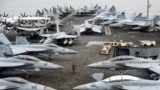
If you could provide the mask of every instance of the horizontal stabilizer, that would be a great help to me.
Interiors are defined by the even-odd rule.
[[[158,74],[160,74],[159,66],[154,66],[151,68],[149,68],[149,70]]]
[[[104,75],[104,73],[96,73],[92,74],[92,77],[97,81],[99,81],[103,79]]]
[[[0,57],[6,57],[3,52],[0,51]]]
[[[156,60],[160,60],[160,53],[157,58],[156,59]]]
[[[12,50],[9,46],[9,45],[0,44],[0,47],[1,57],[3,57],[3,55],[10,55],[8,56],[12,55],[10,56],[14,55]]]
[[[2,33],[0,33],[0,42],[1,44],[5,44],[10,45],[11,43],[6,36]]]
[[[102,31],[100,29],[96,28],[92,28],[94,32],[101,33]]]

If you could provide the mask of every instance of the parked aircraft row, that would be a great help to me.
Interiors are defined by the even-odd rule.
[[[1,75],[14,75],[23,74],[27,74],[27,77],[30,73],[31,72],[37,72],[43,70],[54,70],[63,69],[63,66],[61,66],[57,64],[52,63],[45,61],[43,61],[33,56],[27,55],[15,55],[17,56],[10,57],[6,58],[8,57],[3,57],[1,56],[0,59],[0,63],[1,63],[0,65],[1,69],[5,69],[1,71],[0,74]],[[1,55],[2,55],[4,56],[2,52],[1,51]]]
[[[95,82],[80,85],[73,88],[75,90],[151,90],[149,89],[156,90],[160,90],[159,87],[160,86],[159,81],[154,81],[158,78],[159,79],[160,72],[159,71],[160,67],[159,66],[160,61],[158,60],[145,59],[131,56],[117,56],[119,57],[112,58],[108,60],[103,61],[91,64],[88,65],[89,68],[104,69],[112,70],[116,70],[123,73],[127,70],[134,70],[136,71],[134,75],[136,74],[138,75],[147,76],[151,79],[154,79],[154,80],[147,80],[139,78],[134,76],[126,75],[117,75],[110,77],[106,79]],[[125,12],[118,12],[114,6],[111,7],[111,8],[107,10],[88,20],[85,20],[86,26],[89,24],[93,26],[91,27],[93,28],[94,25],[107,25],[111,27],[112,28],[122,28],[122,29],[127,27],[129,31],[130,29],[135,30],[144,30],[146,31],[152,29],[152,27],[159,26],[159,19],[160,21],[159,15],[156,15],[152,18],[154,19],[147,19],[146,17],[142,16],[142,13],[137,14],[133,13],[132,17],[129,19],[128,20],[125,16]],[[87,27],[84,29],[78,29],[81,31],[87,31]],[[94,29],[91,30],[95,32],[97,31],[92,30]],[[97,29],[100,30],[100,29],[101,28]]]
[[[43,85],[37,83],[33,83],[24,79],[17,77],[7,77],[9,78],[4,78],[0,79],[1,86],[0,87],[1,90],[14,90],[12,89],[17,90],[56,90],[56,89]]]
[[[127,70],[137,70],[137,72],[142,74],[146,75],[146,74],[153,78],[155,78],[153,77],[159,78],[159,74],[160,74],[159,70],[160,66],[159,65],[160,61],[159,60],[155,60],[140,58],[132,56],[117,56],[117,57],[107,60],[91,64],[88,65],[89,68],[105,69],[122,71]],[[159,79],[158,81],[152,80],[147,80],[139,78],[134,76],[126,75],[116,75],[111,77],[110,77],[106,79],[91,83],[80,85],[73,88],[75,90],[114,90],[112,89],[121,90],[123,89],[128,90],[148,90],[152,88],[154,90],[159,90]],[[141,72],[141,70],[145,71],[145,73],[143,72]]]
[[[160,69],[159,64],[159,60],[153,60],[140,58],[132,56],[117,56],[119,57],[112,58],[108,60],[96,63],[95,63],[88,65],[88,67],[93,68],[109,69],[116,70],[139,70],[139,69],[146,70],[146,73],[142,72],[145,74],[147,74],[147,73],[151,75],[149,76],[154,76],[158,74],[159,75],[160,73],[158,69],[159,67]]]
[[[42,53],[53,54],[60,53],[58,54],[72,53],[76,53],[76,51],[68,49],[52,44],[40,44],[30,45],[29,42],[28,43],[25,37],[23,37],[17,36],[16,45],[12,45],[11,43],[3,33],[0,34],[1,40],[0,38],[1,43],[0,48],[1,48],[0,53],[1,51],[0,62],[1,63],[0,65],[1,69],[3,69],[0,73],[0,75],[12,75],[23,74],[27,74],[27,78],[33,71],[33,73],[38,71],[45,70],[52,70],[63,69],[64,67],[60,65],[52,63],[45,61],[43,61],[35,57],[28,55],[20,55],[26,53],[35,54]],[[34,90],[35,88],[39,90],[39,89],[46,90],[55,90],[55,89],[45,86],[41,85],[32,83],[28,82],[24,83],[20,81],[12,81],[12,77],[8,83],[11,82],[11,84],[14,86],[10,87],[10,83],[9,86],[7,83],[4,87],[0,87],[1,88],[7,89],[11,89],[13,88],[16,90]],[[15,55],[12,57],[5,57],[5,55]],[[23,45],[26,44],[28,45]],[[1,82],[4,83],[6,82]],[[14,85],[15,82],[15,87]]]
[[[96,14],[96,16],[90,19],[84,21],[84,23],[80,25],[73,25],[73,26],[75,30],[80,32],[80,33],[84,32],[85,34],[85,32],[90,33],[94,32],[98,33],[102,33],[103,32],[102,29],[102,25],[100,25],[106,21],[117,20],[121,19],[119,20],[124,19],[125,19],[125,14],[124,12],[120,13],[117,12],[115,6],[113,6],[109,9],[107,9],[103,12],[98,14]]]
[[[130,19],[127,19],[125,15],[125,14],[124,10],[123,12],[117,11],[118,10],[114,7],[116,6],[113,6],[109,9],[107,9],[103,12],[90,19],[86,20],[85,21],[86,24],[86,21],[92,25],[92,27],[95,25],[107,25],[111,27],[112,28],[121,28],[127,30],[133,30],[148,31],[155,31],[159,28],[154,28],[154,27],[160,26],[159,22],[160,18],[159,18],[160,16],[158,15],[153,16],[153,18],[151,19],[147,19],[146,17],[142,16],[142,13],[137,13],[139,14],[133,13],[133,14]],[[101,31],[101,29],[97,29],[100,31]]]
[[[133,76],[127,75],[115,75],[100,81],[90,83],[77,86],[72,89],[77,90],[160,90],[159,88],[160,88],[159,80],[157,81],[151,80],[147,80]]]
[[[133,30],[150,31],[158,28],[152,28],[158,26],[159,26],[159,15],[154,16],[153,19],[146,19],[146,17],[142,16],[142,13],[137,14],[133,13],[132,17],[129,19],[127,19],[124,12],[117,11],[116,7],[114,6],[113,6],[109,9],[107,9],[103,12],[90,19],[84,21],[84,23],[80,25],[73,25],[75,32],[79,33],[86,32],[90,33],[91,32],[102,33],[102,25],[106,25],[106,24],[113,28],[121,28],[131,30],[131,29]],[[31,32],[31,35],[33,35],[37,33],[37,31],[40,31],[41,27],[45,27],[43,28],[46,29],[50,28],[50,26],[56,25],[57,21],[61,26],[63,23],[63,21],[59,19],[60,15],[61,15],[60,12],[61,11],[61,13],[65,13],[65,11],[61,10],[60,7],[58,5],[58,9],[59,11],[57,11],[57,9],[53,7],[52,9],[48,10],[45,7],[43,11],[37,10],[36,15],[38,16],[34,17],[15,17],[2,19],[6,21],[6,22],[10,22],[13,23],[13,21],[16,22],[19,20],[22,22],[18,25],[17,30],[18,34],[21,31],[27,31]],[[92,7],[94,11],[97,11],[99,6],[97,5],[96,5]],[[87,9],[85,6],[85,8],[81,10],[85,10]],[[26,16],[25,14],[21,14],[22,16]],[[71,8],[70,9],[73,13],[73,9]],[[90,10],[89,8],[89,11],[92,11],[92,9]],[[32,22],[35,21],[36,19],[36,22]],[[8,26],[7,24],[6,27]],[[2,26],[1,27],[4,29]]]
[[[4,54],[13,55],[17,55],[25,53],[30,53],[34,54],[37,53],[35,54],[39,53],[54,54],[71,54],[69,53],[74,54],[78,52],[74,50],[73,50],[58,46],[59,45],[53,44],[29,44],[29,43],[26,38],[26,37],[21,36],[17,36],[16,39],[16,45],[14,45],[8,40],[6,36],[1,33],[0,34],[1,40],[2,46],[1,44],[2,50],[0,51],[7,52]]]
[[[38,30],[41,37],[45,37],[43,44],[31,44],[27,41],[26,37],[20,36],[16,36],[16,45],[13,45],[7,38],[4,34],[0,33],[0,43],[1,43],[0,47],[2,55],[3,56],[8,55],[6,56],[15,55],[17,56],[7,58],[3,57],[0,58],[0,66],[4,72],[0,72],[0,74],[7,74],[25,72],[35,71],[39,71],[44,69],[47,70],[62,69],[63,66],[40,60],[34,57],[26,55],[20,55],[23,54],[39,54],[37,53],[44,54],[73,54],[77,53],[77,51],[70,49],[62,47],[52,43],[54,41],[64,45],[69,44],[69,45],[73,43],[73,40],[79,37],[81,33],[90,33],[94,32],[98,33],[102,33],[102,24],[109,24],[110,27],[122,27],[126,26],[143,27],[147,27],[154,26],[158,25],[159,16],[155,16],[152,20],[147,20],[143,17],[141,13],[137,14],[133,14],[132,19],[128,20],[125,16],[125,12],[118,12],[114,6],[99,14],[93,18],[88,20],[85,20],[83,24],[79,25],[73,25],[73,27],[76,31],[77,35],[70,35],[65,32],[60,31],[59,25],[63,22],[58,18],[67,12],[63,11],[58,5],[58,11],[54,7],[50,10],[45,9],[41,12],[42,11],[37,10],[36,17],[25,17],[27,15],[20,14],[24,17],[13,18],[3,18],[2,22],[9,23],[7,22],[14,23],[18,22],[17,27],[16,25],[17,32],[22,31],[36,32],[36,34]],[[85,90],[104,90],[108,89],[111,90],[117,89],[115,90],[127,89],[132,90],[137,89],[142,90],[153,89],[157,90],[159,87],[159,81],[146,80],[131,76],[124,75],[117,75],[100,81],[83,85],[78,86],[72,89]],[[119,57],[113,58],[109,60],[88,65],[88,67],[93,68],[111,69],[120,70],[145,70],[142,74],[146,74],[153,78],[158,77],[160,73],[159,68],[159,61],[148,60],[134,57],[130,56],[121,56]],[[53,34],[44,34],[44,30],[48,29],[48,24],[56,24],[56,28],[57,32]],[[8,86],[1,87],[5,89],[10,89],[10,87],[14,89],[18,86],[22,90],[29,88],[30,87],[23,87],[16,84],[12,86],[8,85]],[[82,13],[94,12],[91,10],[95,10],[94,13],[99,9],[98,5],[97,5],[91,9],[84,8],[86,9]],[[0,29],[2,31],[7,28],[6,25],[1,24]],[[36,86],[31,86],[33,88],[30,90],[35,89],[42,87],[43,86],[34,87]],[[12,82],[17,82],[10,79],[8,79]],[[45,18],[46,14],[50,17]],[[149,24],[148,21],[152,21]],[[47,20],[51,20],[50,22]]]
[[[2,21],[2,23],[7,26],[5,26],[6,28],[0,29],[0,31],[1,29],[4,33],[5,29],[9,30],[14,28],[15,29],[16,29],[18,33],[23,32],[31,32],[31,35],[33,35],[37,34],[38,31],[40,31],[40,27],[43,27],[47,29],[53,29],[52,27],[57,24],[55,23],[57,22],[60,24],[58,25],[63,25],[63,21],[58,18],[60,18],[64,17],[73,12],[74,11],[73,7],[70,6],[69,8],[65,6],[63,10],[62,7],[57,6],[57,8],[53,7],[49,10],[45,8],[43,9],[45,10],[39,11],[41,10],[37,10],[36,15],[37,16],[30,16],[25,14],[27,13],[21,13],[20,16],[16,16],[8,17],[8,14],[0,15],[0,24]]]
[[[47,10],[45,7],[44,10],[37,10],[36,15],[37,16],[30,16],[25,14],[27,13],[21,13],[21,16],[15,17],[9,17],[6,14],[1,16],[0,23],[0,32],[1,30],[0,37],[1,37],[0,41],[0,45],[1,51],[0,49],[1,55],[0,60],[1,66],[0,64],[1,69],[3,69],[0,73],[0,75],[10,75],[25,74],[29,75],[32,73],[43,70],[52,70],[63,69],[64,67],[60,65],[41,60],[35,57],[28,55],[23,55],[26,54],[48,54],[49,56],[52,54],[73,54],[77,53],[77,51],[70,49],[64,48],[52,43],[53,41],[58,40],[55,42],[65,45],[69,44],[69,45],[73,43],[73,40],[79,37],[78,35],[70,35],[65,32],[61,31],[60,30],[59,25],[63,25],[63,21],[59,19],[63,17],[64,17],[73,12],[75,10],[70,6],[69,8],[65,6],[63,10],[62,7],[57,6],[57,8],[53,7],[51,8],[53,9]],[[21,78],[17,77],[12,77],[14,78],[5,78],[0,80],[3,85],[0,86],[1,89],[5,89],[26,90],[56,90],[56,89],[35,83],[32,83]],[[16,39],[16,45],[14,45],[7,39],[8,38],[4,35],[7,31],[15,29],[20,35],[23,35],[25,31],[26,32],[30,32],[31,34],[32,35],[37,34],[41,36],[41,37],[45,37],[43,44],[30,44],[26,38],[26,37],[21,36],[17,36]],[[57,32],[58,33],[48,34],[44,34],[42,31],[49,29],[54,29],[52,28],[55,24]],[[12,57],[4,57],[6,56],[14,56]],[[10,30],[10,27],[14,27],[12,28]]]

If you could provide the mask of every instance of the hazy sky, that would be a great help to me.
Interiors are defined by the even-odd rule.
[[[45,8],[50,8],[50,7],[59,5],[60,6],[70,6],[70,5],[78,9],[79,8],[83,7],[85,5],[89,6],[95,4],[99,4],[103,9],[106,4],[109,9],[112,5],[115,5],[117,9],[117,10],[122,11],[126,11],[126,14],[128,14],[128,17],[131,13],[136,12],[143,12],[144,15],[146,15],[146,10],[147,0],[0,0],[0,13],[6,12],[12,15],[18,14],[22,12],[26,12],[28,14],[35,14],[35,11],[38,9],[42,10],[45,6]],[[158,0],[150,0],[151,7],[150,10],[150,16],[154,14],[160,14],[160,1]]]

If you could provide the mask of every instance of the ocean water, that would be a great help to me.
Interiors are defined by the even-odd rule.
[[[145,17],[146,15],[147,0],[0,0],[0,14],[5,13],[3,12],[9,13],[10,16],[19,15],[21,14],[19,13],[24,13],[24,12],[30,15],[35,15],[36,10],[38,9],[40,10],[44,8],[48,8],[48,9],[54,6],[56,7],[58,5],[63,7],[64,6],[72,6],[76,9],[78,9],[84,6],[85,5],[89,6],[88,7],[95,4],[99,4],[102,8],[104,8],[106,4],[107,8],[109,8],[113,5],[115,5],[118,11],[126,11],[127,18],[128,17],[134,12],[138,12],[136,13],[142,12]],[[151,7],[150,8],[150,16],[160,14],[160,1],[158,0],[150,0]]]

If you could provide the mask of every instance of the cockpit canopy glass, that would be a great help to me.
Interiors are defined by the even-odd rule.
[[[119,56],[111,59],[109,59],[113,61],[117,61],[130,60],[134,60],[136,58],[132,56]]]
[[[55,44],[45,44],[50,47],[56,47],[54,48],[59,47],[59,46]]]
[[[12,57],[15,59],[19,59],[32,61],[41,61],[41,60],[35,57],[28,55],[19,55]]]
[[[17,77],[13,77],[11,78],[5,78],[4,80],[15,83],[24,84],[30,83],[30,82],[24,79]]]
[[[125,81],[138,80],[140,80],[140,78],[132,76],[126,75],[115,75],[117,76],[113,76],[103,80],[103,82],[108,83],[108,82],[112,82]]]

